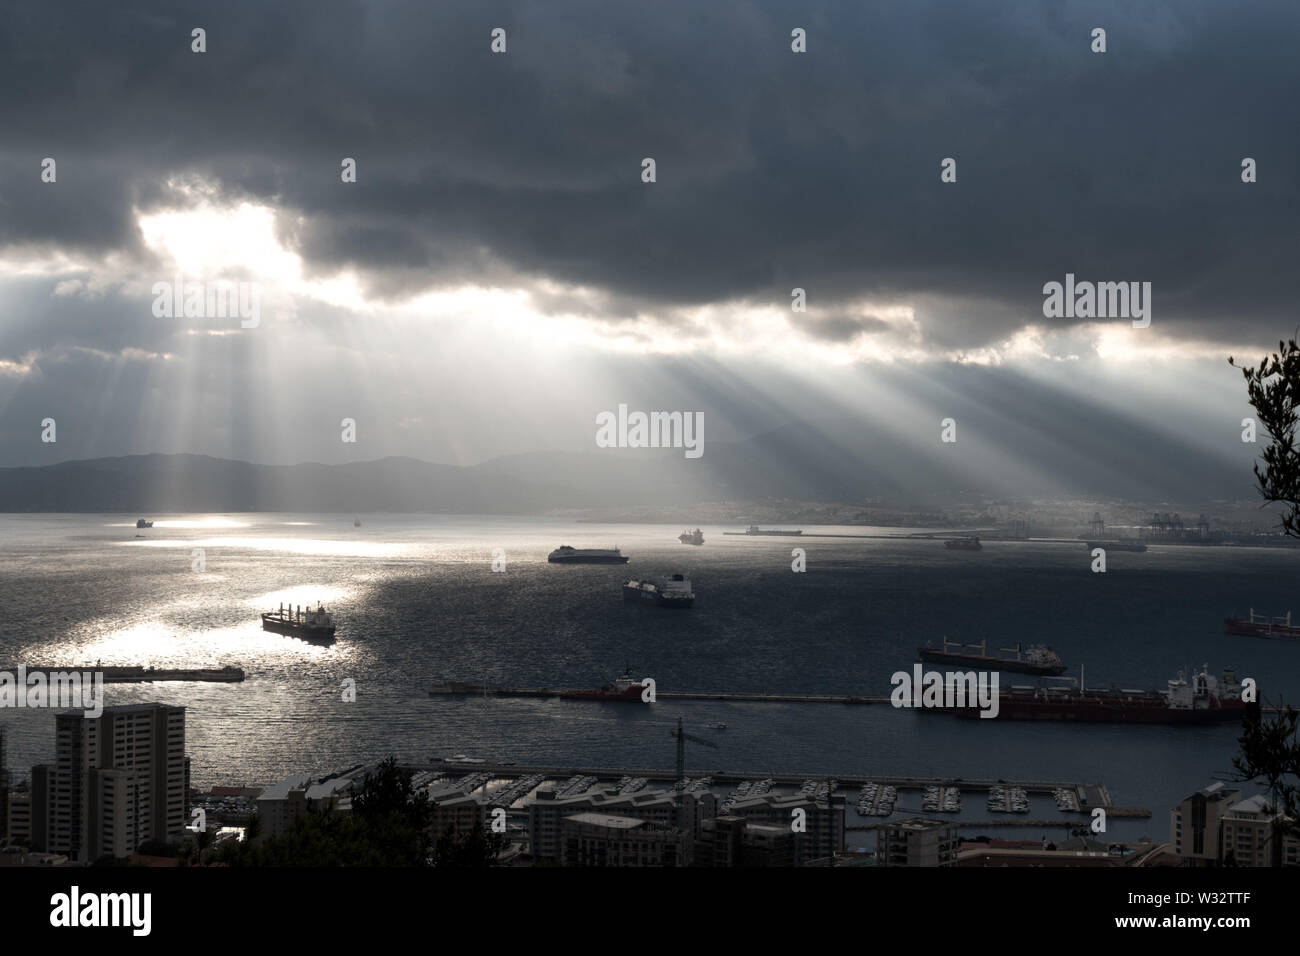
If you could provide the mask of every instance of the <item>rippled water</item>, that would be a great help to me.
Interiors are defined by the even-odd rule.
[[[689,768],[1063,779],[1107,783],[1119,804],[1151,807],[1152,821],[1112,824],[1113,832],[1167,836],[1167,807],[1231,767],[1236,726],[1202,728],[1062,725],[969,721],[873,706],[660,701],[652,707],[535,700],[430,699],[426,688],[439,678],[554,687],[594,687],[630,666],[636,676],[653,676],[660,689],[889,694],[891,673],[911,666],[916,645],[941,640],[1049,643],[1093,685],[1159,687],[1179,669],[1204,663],[1260,679],[1266,695],[1300,699],[1300,644],[1222,635],[1222,617],[1250,607],[1282,614],[1293,606],[1300,552],[1156,547],[1144,554],[1111,553],[1107,574],[1093,574],[1083,545],[988,542],[979,554],[946,552],[939,542],[725,537],[708,526],[701,549],[678,544],[676,526],[580,524],[549,519],[363,515],[358,529],[348,515],[244,515],[162,518],[144,532],[120,516],[0,516],[0,664],[241,665],[249,675],[244,684],[107,685],[107,703],[158,700],[185,705],[194,784],[267,783],[292,772],[326,771],[393,753],[408,760],[460,753],[524,762],[672,767],[676,718],[715,741],[718,749],[688,748]],[[320,600],[340,622],[337,644],[320,648],[260,630],[259,611]],[[627,576],[655,576],[689,572],[699,598],[694,609],[682,613],[622,603],[619,585]],[[11,766],[18,774],[53,755],[52,712],[4,710]],[[633,559],[627,566],[550,566],[545,554],[563,544],[620,548]],[[806,548],[808,572],[792,574],[790,550]],[[357,702],[341,701],[343,679],[356,679]],[[491,572],[492,551],[508,555],[505,573]],[[192,571],[195,548],[204,550],[206,572]],[[967,808],[984,817],[982,802],[967,797]],[[1057,816],[1037,801],[1031,816]]]

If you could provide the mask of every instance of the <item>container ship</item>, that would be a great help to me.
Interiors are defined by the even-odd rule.
[[[1046,645],[1036,644],[1026,649],[1018,642],[1014,648],[1001,648],[1001,652],[1012,652],[1016,656],[1012,658],[987,655],[987,641],[969,645],[950,642],[945,635],[942,649],[919,647],[917,653],[922,661],[936,663],[983,666],[1001,671],[1053,676],[1063,674],[1066,668],[1060,657]]]
[[[673,574],[658,585],[649,582],[630,580],[623,584],[623,597],[625,601],[649,604],[660,607],[683,608],[692,608],[695,597],[689,578],[681,574]]]
[[[614,681],[594,690],[570,690],[560,691],[558,695],[561,699],[574,700],[585,700],[640,703],[642,699],[643,686],[641,680],[631,677],[630,670],[626,669],[624,673]]]
[[[1169,681],[1166,691],[1153,690],[1013,687],[1000,694],[996,720],[1046,720],[1154,724],[1208,724],[1239,721],[1246,710],[1240,696],[1240,686],[1230,670],[1225,670],[1222,685],[1203,667],[1188,683],[1181,671],[1177,678]],[[974,718],[981,714],[978,705],[947,706],[929,709]]]
[[[693,532],[688,530],[679,535],[679,541],[685,544],[696,545],[696,546],[703,545],[704,541],[704,537],[700,529],[696,528]]]
[[[1290,611],[1283,617],[1272,618],[1262,615],[1257,615],[1251,607],[1248,619],[1224,618],[1225,634],[1279,638],[1300,638],[1300,626],[1292,626]]]
[[[982,550],[982,544],[977,536],[971,535],[958,538],[954,538],[945,540],[945,548],[950,550],[973,551],[977,551]]]
[[[548,555],[548,563],[600,564],[620,564],[629,562],[629,558],[622,555],[620,550],[616,547],[612,549],[576,549],[566,545],[556,549]]]
[[[300,605],[295,613],[292,605],[287,611],[282,603],[278,612],[265,612],[261,614],[262,626],[264,630],[296,637],[307,641],[330,642],[334,640],[336,627],[331,616],[321,604],[314,612],[309,606],[305,612]]]

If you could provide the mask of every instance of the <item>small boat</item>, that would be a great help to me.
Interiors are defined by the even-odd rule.
[[[954,538],[945,540],[945,548],[950,550],[973,551],[983,550],[978,536],[973,535],[963,536],[964,537]]]
[[[659,607],[692,608],[695,597],[689,578],[682,574],[674,574],[657,585],[650,582],[630,580],[623,583],[623,596],[625,601],[652,604]]]
[[[359,518],[355,519],[354,520],[354,527],[361,527],[361,523],[359,519]]]
[[[727,729],[727,724],[724,722],[716,722],[708,724],[709,729],[719,730],[723,730]]]

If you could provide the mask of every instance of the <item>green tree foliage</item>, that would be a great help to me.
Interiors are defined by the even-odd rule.
[[[328,805],[324,809],[300,814],[285,835],[262,840],[228,841],[217,850],[216,861],[232,866],[332,867],[337,866],[485,866],[493,864],[503,845],[502,836],[485,833],[481,824],[460,840],[450,830],[434,842],[432,832],[434,805],[413,787],[410,772],[399,768],[395,758],[388,758],[354,790],[350,812],[342,812]],[[260,819],[245,833],[260,832]]]
[[[1240,369],[1246,382],[1248,398],[1269,441],[1253,468],[1259,493],[1266,502],[1287,505],[1282,521],[1286,535],[1300,538],[1300,450],[1296,442],[1300,418],[1300,347],[1294,339],[1279,343],[1278,350],[1255,366],[1238,366],[1230,356],[1229,363]],[[1300,786],[1290,780],[1300,781],[1300,739],[1297,735],[1298,711],[1288,705],[1265,720],[1258,703],[1248,704],[1239,744],[1240,754],[1232,760],[1240,780],[1251,780],[1266,788],[1274,811],[1285,816],[1273,819],[1272,865],[1281,865],[1282,839],[1285,834],[1300,834]]]
[[[1265,502],[1286,504],[1289,508],[1283,517],[1283,528],[1289,536],[1300,537],[1300,449],[1296,446],[1297,429],[1300,424],[1300,345],[1294,340],[1279,343],[1278,350],[1254,367],[1237,365],[1231,356],[1228,362],[1241,370],[1246,383],[1249,402],[1255,410],[1259,425],[1269,440],[1254,468],[1258,489]]]

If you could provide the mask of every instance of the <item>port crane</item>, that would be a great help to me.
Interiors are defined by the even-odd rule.
[[[676,767],[678,811],[678,824],[680,829],[686,832],[685,809],[685,747],[686,741],[716,749],[716,744],[704,738],[687,733],[683,727],[682,720],[679,716],[676,728],[670,730],[670,736],[676,738]]]

